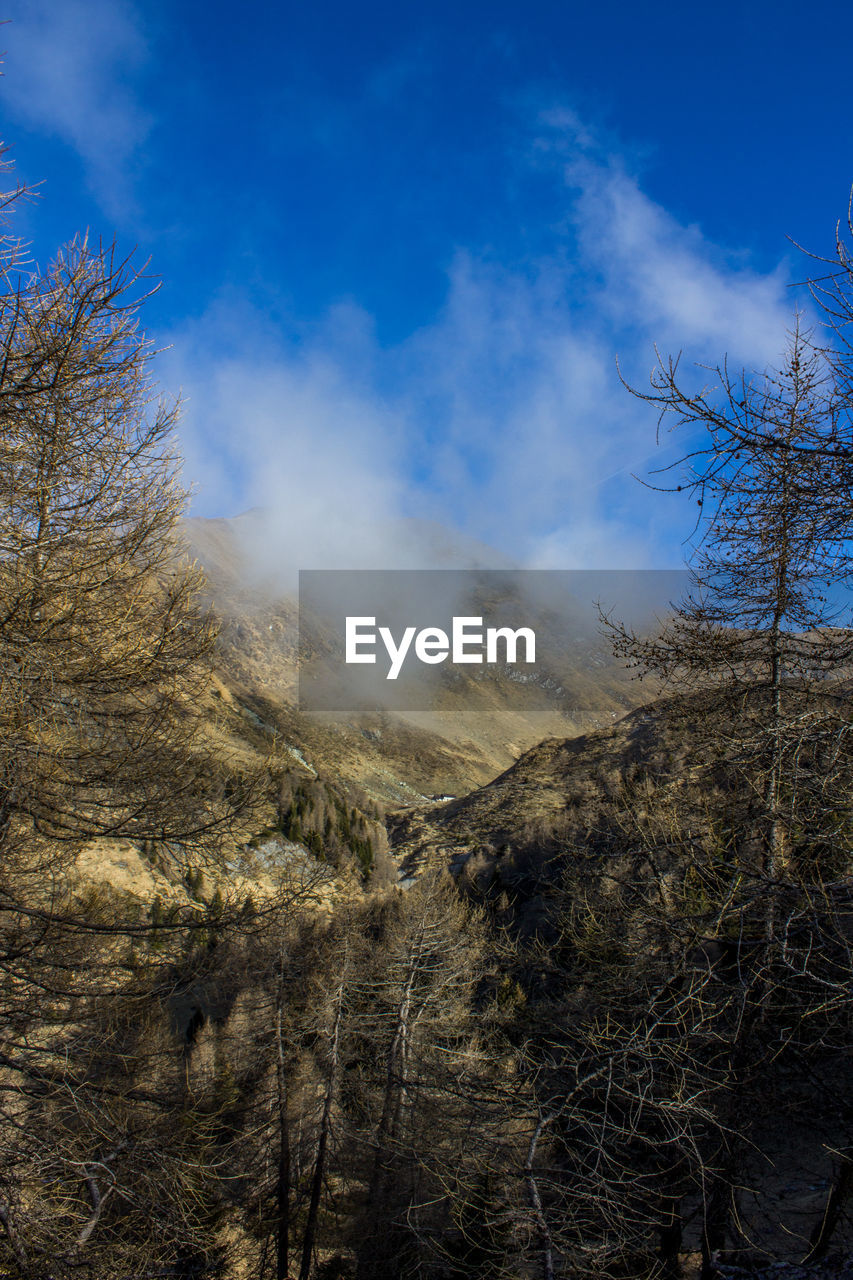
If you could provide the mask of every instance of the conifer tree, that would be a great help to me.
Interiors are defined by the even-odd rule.
[[[845,937],[849,927],[850,799],[853,776],[849,692],[845,679],[852,653],[849,530],[851,472],[846,445],[853,439],[853,407],[839,386],[834,365],[796,326],[780,369],[753,381],[718,368],[719,386],[696,394],[684,388],[676,361],[660,361],[646,398],[690,433],[683,462],[686,486],[698,503],[690,588],[658,635],[647,639],[609,621],[616,650],[643,671],[662,677],[687,743],[692,785],[703,788],[709,813],[704,823],[683,813],[654,854],[666,871],[668,906],[657,921],[670,934],[661,951],[677,957],[692,929],[694,954],[727,954],[737,986],[724,983],[710,960],[711,990],[675,967],[668,985],[672,1025],[680,1028],[680,1068],[691,1073],[696,1101],[713,1121],[703,1157],[705,1275],[713,1274],[712,1256],[727,1241],[742,1140],[761,1111],[761,1092],[770,1074],[809,1057],[832,1079],[850,1029],[851,991]],[[696,1029],[717,1046],[707,1072],[696,1052]],[[799,1033],[805,1019],[811,1035],[806,1042]],[[680,838],[680,862],[671,861]]]
[[[840,831],[845,802],[848,719],[846,689],[838,682],[853,654],[849,517],[852,474],[833,444],[843,437],[853,438],[852,408],[837,392],[832,370],[797,327],[792,333],[783,367],[752,384],[744,377],[735,383],[722,368],[717,400],[708,390],[693,396],[679,384],[677,362],[661,363],[653,379],[653,394],[643,396],[684,427],[700,427],[701,435],[687,456],[686,485],[698,502],[695,551],[690,567],[691,587],[657,637],[646,639],[611,624],[615,648],[637,666],[662,677],[669,692],[692,699],[694,734],[707,729],[715,758],[736,771],[750,805],[740,832],[740,874],[747,870],[752,893],[765,899],[768,940],[774,935],[775,901],[785,881],[801,873],[810,879],[829,870],[827,841]],[[754,848],[755,858],[746,864],[746,847]],[[791,849],[795,825],[797,850]]]
[[[157,1178],[137,1108],[122,1106],[131,1057],[120,1057],[121,1088],[108,1080],[118,1058],[94,1037],[107,1011],[126,995],[139,1007],[132,942],[143,941],[150,926],[95,889],[83,893],[73,867],[83,845],[95,837],[120,837],[180,858],[196,860],[222,838],[251,789],[231,783],[205,746],[198,710],[216,629],[196,604],[201,575],[181,560],[179,524],[185,501],[173,439],[178,410],[158,398],[151,376],[152,349],[138,326],[140,308],[151,291],[142,272],[112,249],[75,240],[44,272],[28,267],[16,242],[5,240],[0,298],[0,991],[2,1098],[0,1105],[0,1254],[31,1275],[49,1258],[55,1276],[81,1265],[108,1240],[117,1258],[133,1256],[117,1207],[157,1202]],[[192,1213],[204,1196],[188,1186],[183,1201],[176,1193],[179,1162],[162,1161],[161,1214],[148,1242],[137,1240],[143,1260],[152,1239],[167,1255],[198,1244]],[[148,1088],[150,1106],[161,1115],[170,1103],[165,1092]],[[181,924],[158,919],[152,937]]]

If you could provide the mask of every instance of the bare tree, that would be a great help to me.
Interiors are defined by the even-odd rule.
[[[510,1056],[495,1027],[489,990],[493,968],[482,914],[465,902],[450,876],[430,872],[404,895],[389,899],[374,929],[382,927],[372,964],[361,976],[361,1009],[354,1015],[352,1035],[362,1062],[360,1080],[349,1085],[353,1156],[363,1143],[360,1168],[366,1194],[357,1222],[356,1276],[395,1276],[408,1264],[425,1275],[473,1273],[473,1254],[489,1252],[487,1213],[496,1211],[484,1189],[490,1181],[510,1177],[498,1131],[506,1114],[501,1105],[501,1074],[497,1065]]]
[[[210,765],[200,752],[193,706],[207,678],[204,662],[214,640],[214,626],[195,606],[200,574],[178,563],[178,522],[185,502],[172,440],[177,410],[153,399],[149,347],[137,327],[139,273],[113,255],[80,243],[63,252],[45,275],[22,282],[15,293],[14,321],[1,337],[3,358],[0,368],[0,645],[2,649],[0,837],[7,848],[24,842],[72,843],[98,834],[188,842],[216,826],[225,811],[211,809],[212,788],[203,784]],[[28,385],[26,369],[39,369],[39,386]]]
[[[744,378],[736,385],[723,375],[718,404],[707,391],[692,396],[678,384],[676,363],[660,364],[649,399],[683,426],[702,425],[705,436],[687,456],[686,486],[699,502],[698,543],[691,565],[692,586],[658,636],[647,640],[612,624],[615,649],[637,665],[663,676],[671,692],[705,695],[701,704],[718,759],[736,769],[752,800],[751,831],[741,830],[741,871],[750,841],[761,853],[748,867],[754,891],[765,896],[767,938],[774,936],[775,885],[795,872],[790,835],[795,816],[810,812],[815,841],[808,858],[800,836],[799,859],[808,876],[816,870],[817,847],[831,832],[832,790],[846,764],[847,698],[837,679],[849,666],[853,649],[849,592],[851,568],[847,538],[852,475],[828,446],[849,423],[850,409],[837,391],[831,368],[796,327],[782,369],[752,384]],[[828,443],[825,453],[812,447],[818,439]]]
[[[173,439],[178,409],[159,399],[151,376],[152,351],[137,322],[150,288],[143,273],[111,249],[76,240],[43,272],[27,270],[19,246],[6,240],[0,305],[0,1021],[2,1090],[0,1108],[0,1214],[8,1255],[25,1274],[38,1274],[44,1257],[54,1257],[54,1267],[82,1265],[104,1231],[116,1232],[112,1208],[127,1190],[132,1151],[138,1180],[156,1186],[153,1162],[142,1175],[144,1144],[117,1137],[125,1116],[147,1105],[141,1095],[123,1110],[107,1079],[109,1053],[100,1058],[86,1032],[121,992],[140,1009],[133,953],[151,934],[149,924],[93,888],[83,892],[72,873],[81,845],[97,836],[154,842],[163,855],[195,860],[215,851],[253,795],[251,780],[238,778],[207,749],[200,713],[216,628],[196,602],[201,575],[181,558],[179,524],[185,501]],[[194,1195],[178,1201],[165,1171],[161,1191],[174,1223],[192,1218]],[[203,927],[187,910],[186,918],[156,925],[174,934]],[[163,1112],[162,1093],[149,1089],[150,1105]],[[49,1210],[61,1201],[68,1214]]]
[[[671,899],[692,883],[694,921],[702,920],[705,948],[734,953],[737,989],[719,983],[684,1005],[684,980],[670,988],[682,1009],[693,1008],[692,1025],[706,1025],[718,1041],[714,1072],[702,1077],[687,1019],[679,1063],[691,1071],[704,1111],[714,1118],[718,1137],[705,1146],[704,1246],[706,1275],[712,1275],[712,1257],[727,1241],[742,1136],[757,1115],[757,1081],[771,1070],[767,1038],[776,1038],[772,1069],[797,1057],[837,1063],[849,1029],[850,983],[843,973],[847,951],[851,749],[848,676],[853,648],[850,608],[849,515],[852,477],[843,441],[851,439],[851,407],[831,359],[795,326],[782,368],[755,380],[731,378],[723,365],[717,388],[694,393],[682,385],[677,361],[661,360],[645,398],[692,433],[682,461],[684,484],[699,503],[691,587],[657,637],[643,638],[608,620],[617,653],[668,682],[683,733],[692,739],[687,752],[692,778],[716,804],[716,813],[669,846],[680,849],[681,866],[667,865]],[[669,909],[670,945],[688,934],[683,916]],[[810,1043],[797,1033],[808,1018]]]

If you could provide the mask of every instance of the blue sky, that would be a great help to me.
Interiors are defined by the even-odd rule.
[[[305,567],[381,559],[374,518],[413,514],[454,525],[528,563],[546,567],[664,567],[679,564],[693,519],[680,499],[656,500],[630,476],[676,454],[655,454],[655,415],[623,392],[614,369],[617,352],[629,379],[646,382],[656,343],[696,361],[730,360],[760,370],[781,352],[807,266],[786,237],[828,254],[853,181],[853,7],[843,3],[600,4],[550,3],[223,3],[213,0],[7,0],[0,124],[22,181],[43,181],[40,200],[16,216],[41,261],[81,228],[138,248],[164,283],[146,309],[145,324],[164,352],[157,370],[165,390],[186,396],[181,443],[198,514],[229,515],[259,503],[274,511],[274,551]]]

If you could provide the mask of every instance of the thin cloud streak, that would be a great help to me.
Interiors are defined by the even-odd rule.
[[[89,183],[104,209],[113,216],[125,214],[134,201],[128,165],[147,138],[153,122],[132,87],[133,76],[146,64],[148,52],[137,10],[126,0],[30,0],[8,29],[8,53],[4,82],[4,104],[9,117],[62,139],[76,150],[86,167]]]

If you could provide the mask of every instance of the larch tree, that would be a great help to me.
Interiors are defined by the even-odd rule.
[[[670,992],[673,1025],[681,1026],[682,1067],[689,1068],[710,1141],[705,1150],[702,1242],[707,1276],[713,1275],[713,1258],[730,1234],[742,1137],[761,1112],[759,1091],[772,1073],[809,1055],[832,1075],[848,1036],[851,989],[848,967],[851,749],[849,675],[852,649],[849,528],[853,476],[848,455],[853,432],[853,406],[838,381],[835,366],[798,326],[793,329],[782,367],[754,380],[718,368],[718,386],[696,393],[683,385],[677,360],[660,360],[645,398],[688,434],[681,481],[699,504],[690,587],[656,637],[645,638],[609,621],[615,649],[640,669],[663,678],[688,743],[692,785],[702,787],[712,812],[704,822],[684,817],[679,865],[670,859],[678,840],[670,831],[655,856],[666,863],[669,904],[657,922],[683,943],[690,926],[704,955],[735,949],[734,985],[697,983],[673,970]],[[699,1027],[711,1054],[707,1074],[695,1046]],[[697,993],[692,1014],[684,998],[691,988]]]
[[[684,483],[699,503],[698,544],[690,566],[691,588],[658,635],[648,640],[611,624],[615,649],[636,665],[663,678],[671,692],[686,695],[705,710],[717,758],[727,761],[739,776],[750,798],[749,830],[741,829],[741,859],[749,846],[757,853],[748,868],[753,893],[765,900],[768,942],[775,932],[775,902],[780,886],[799,869],[808,877],[820,866],[818,859],[846,811],[838,784],[847,750],[847,695],[839,681],[853,657],[850,586],[852,565],[848,543],[853,474],[834,442],[853,437],[853,407],[837,391],[831,368],[797,327],[792,334],[783,367],[754,383],[719,370],[720,391],[693,394],[680,386],[677,362],[660,362],[649,399],[683,428],[698,425],[703,433],[687,456]],[[795,824],[798,829],[796,858],[791,846]]]
[[[179,524],[185,502],[174,443],[177,409],[158,398],[151,374],[152,349],[139,327],[139,310],[151,290],[142,272],[112,249],[75,240],[44,272],[26,267],[18,245],[6,240],[0,299],[0,1024],[2,1088],[0,1115],[0,1249],[23,1274],[38,1274],[46,1257],[56,1273],[82,1265],[106,1230],[115,1249],[119,1235],[112,1206],[133,1195],[133,1178],[152,1184],[152,1169],[133,1164],[130,1136],[108,1137],[119,1103],[87,1030],[129,980],[128,953],[150,928],[95,892],[81,893],[73,862],[85,843],[100,836],[154,843],[180,860],[210,852],[234,824],[245,794],[206,747],[199,709],[216,628],[197,602],[201,574],[181,559]],[[174,1192],[180,1178],[176,1164],[163,1174],[163,1205],[184,1210]],[[140,1140],[149,1119],[137,1115],[129,1126]]]
[[[62,252],[48,272],[19,284],[0,336],[0,640],[3,674],[0,833],[5,850],[24,844],[70,845],[100,834],[187,842],[214,828],[223,814],[209,811],[210,788],[203,785],[207,762],[194,759],[196,723],[192,705],[207,677],[204,662],[215,638],[212,623],[195,606],[201,575],[179,564],[178,524],[185,502],[172,441],[177,409],[153,400],[149,346],[137,327],[139,273],[107,252],[79,243]]]
[[[499,1102],[501,1050],[496,1049],[493,1002],[488,992],[493,972],[482,914],[465,902],[449,875],[427,871],[410,890],[389,900],[368,926],[376,938],[373,962],[362,971],[360,1007],[353,1010],[351,1035],[359,1050],[359,1072],[351,1072],[343,1100],[354,1128],[351,1151],[363,1153],[359,1173],[366,1194],[356,1218],[356,1277],[391,1277],[408,1272],[432,1276],[474,1274],[473,1254],[488,1251],[485,1184],[504,1156],[497,1130],[503,1118]]]

